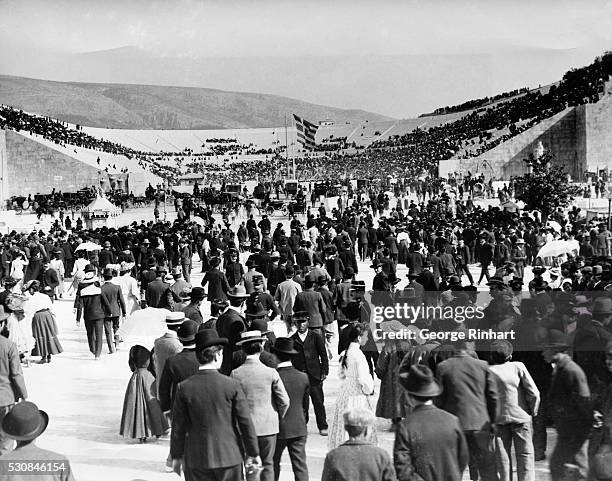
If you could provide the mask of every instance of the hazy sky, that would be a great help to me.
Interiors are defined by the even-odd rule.
[[[589,63],[593,57],[612,47],[612,2],[604,0],[472,0],[323,1],[315,0],[238,0],[0,0],[0,43],[28,62],[28,52],[87,52],[135,45],[157,56],[189,57],[362,56],[414,55],[425,58],[429,55],[462,56],[533,50],[567,51],[566,68],[556,61],[547,66],[540,55],[529,56],[510,68],[500,69],[501,78],[488,78],[480,85],[472,85],[469,93],[482,91],[487,96],[493,86],[517,87],[534,82],[534,71],[542,83],[556,79],[567,68]],[[398,90],[394,88],[390,98],[380,95],[378,112],[398,116],[402,114],[393,107]],[[368,101],[361,105],[340,105],[344,107],[371,108],[376,102]],[[385,81],[385,72],[380,72],[381,83]],[[327,99],[322,84],[321,99]],[[347,97],[352,103],[360,95]],[[402,79],[388,79],[395,85]],[[16,70],[12,64],[9,74]]]

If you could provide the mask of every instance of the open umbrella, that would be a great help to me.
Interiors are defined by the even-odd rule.
[[[515,203],[511,201],[507,201],[502,204],[501,203],[501,207],[504,211],[511,212],[516,212],[519,210],[519,206]]]
[[[541,258],[550,257],[556,257],[560,255],[571,253],[579,250],[579,244],[577,240],[555,240],[543,245],[536,256]]]
[[[205,221],[200,217],[198,216],[194,216],[191,220],[197,224],[202,227],[205,227],[206,225]]]
[[[548,221],[548,226],[552,228],[557,232],[560,232],[561,230],[561,226],[558,222],[551,220]]]
[[[74,250],[77,251],[81,251],[79,250],[90,251],[101,250],[102,248],[101,246],[92,242],[83,242]]]
[[[165,319],[169,311],[165,309],[146,307],[148,308],[135,311],[127,317],[116,333],[124,342],[131,343],[138,343],[148,348],[153,346],[154,340],[162,336],[167,330]]]

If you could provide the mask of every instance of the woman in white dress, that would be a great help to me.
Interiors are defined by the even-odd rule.
[[[344,427],[343,414],[347,409],[358,407],[368,409],[373,413],[375,412],[374,381],[370,373],[368,363],[360,348],[361,336],[364,328],[359,324],[347,325],[346,339],[349,347],[341,353],[339,377],[343,381],[332,415],[328,439],[328,449],[332,449],[345,442],[348,438]],[[373,428],[371,442],[376,443],[376,434]]]
[[[25,296],[14,294],[7,296],[6,303],[7,309],[10,313],[7,322],[7,327],[9,331],[9,335],[8,339],[14,342],[17,346],[21,361],[28,367],[30,364],[30,352],[34,346],[34,338],[31,334],[31,321],[29,326],[25,320],[24,304],[26,299]]]
[[[128,316],[135,311],[140,309],[140,291],[136,279],[131,274],[133,264],[124,262],[120,264],[120,269],[119,283],[126,307],[126,316]]]
[[[85,267],[91,262],[86,258],[86,251],[77,251],[76,255],[77,255],[71,275],[74,278],[68,291],[69,295],[72,291],[76,291],[79,284],[84,278],[85,273],[84,272]]]
[[[28,263],[24,252],[20,251],[17,257],[12,261],[11,266],[10,277],[18,281],[17,285],[20,291],[22,285],[24,274],[24,270]]]

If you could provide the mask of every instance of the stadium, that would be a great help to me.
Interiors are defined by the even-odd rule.
[[[257,181],[261,179],[281,180],[289,175],[299,180],[325,180],[343,178],[375,178],[381,168],[396,178],[433,175],[445,178],[456,173],[483,175],[486,180],[506,181],[527,171],[524,159],[541,147],[550,152],[558,164],[564,166],[574,182],[585,182],[593,175],[609,171],[612,145],[612,133],[608,127],[612,121],[612,54],[604,54],[589,65],[568,72],[555,84],[534,89],[522,89],[443,108],[417,118],[401,120],[353,119],[320,126],[316,131],[316,145],[307,149],[298,141],[292,115],[299,112],[285,112],[285,124],[267,128],[254,128],[203,130],[101,128],[87,124],[82,112],[70,112],[70,101],[60,117],[52,105],[38,111],[36,97],[23,95],[25,89],[54,87],[48,82],[0,76],[0,125],[3,130],[0,139],[3,178],[2,203],[13,197],[39,194],[53,189],[72,192],[95,185],[106,191],[119,190],[142,197],[147,186],[178,185],[181,176],[198,173],[212,183]],[[83,90],[83,96],[93,85],[63,84],[57,87],[58,105],[66,87]],[[295,163],[295,173],[286,169],[288,163]],[[82,124],[70,123],[74,118],[83,118]],[[150,100],[145,93],[143,103]]]
[[[610,481],[612,477],[612,56],[612,8],[603,0],[573,4],[563,0],[530,2],[442,1],[333,2],[105,0],[5,0],[0,3],[0,335],[0,480],[265,481]]]

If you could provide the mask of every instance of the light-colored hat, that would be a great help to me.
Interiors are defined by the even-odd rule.
[[[257,330],[253,330],[251,331],[246,331],[241,334],[241,340],[236,343],[237,346],[240,346],[246,343],[255,342],[263,342],[267,340],[267,338],[263,337],[261,331]]]
[[[176,312],[169,312],[166,316],[166,325],[170,326],[174,326],[182,324],[182,323],[185,319],[185,314],[182,312],[178,311]]]

